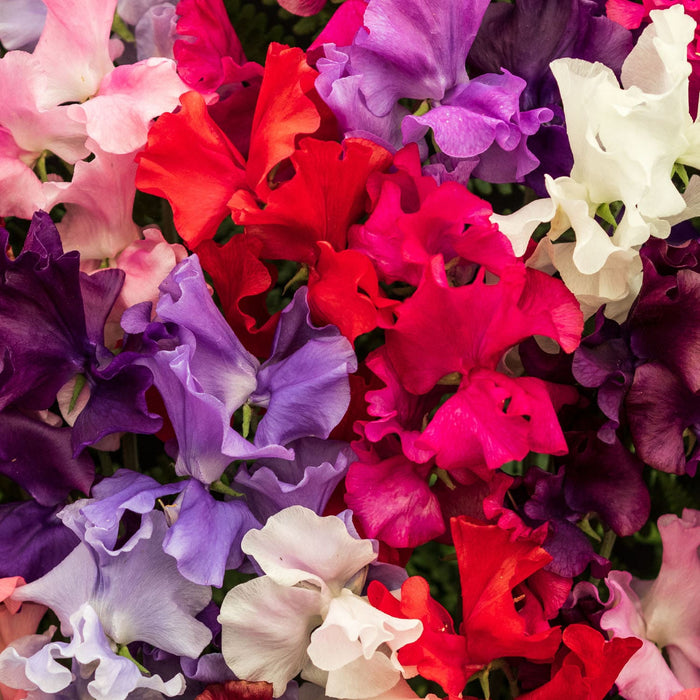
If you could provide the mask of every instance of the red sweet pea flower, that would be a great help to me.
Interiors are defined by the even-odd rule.
[[[204,240],[213,238],[216,229],[229,211],[227,203],[240,188],[264,200],[271,192],[268,176],[271,170],[294,153],[299,134],[315,134],[321,128],[335,130],[321,117],[328,112],[316,94],[313,85],[317,72],[308,66],[303,51],[272,43],[269,48],[264,75],[255,111],[247,162],[208,113],[203,98],[196,92],[187,93],[181,98],[182,110],[176,114],[163,114],[150,130],[146,149],[138,156],[137,187],[143,191],[165,197],[172,204],[176,228],[190,248],[194,249]]]
[[[424,626],[420,639],[399,649],[399,661],[406,666],[416,666],[419,674],[428,679],[438,682],[450,696],[459,696],[470,677],[495,660],[505,657],[520,657],[539,662],[552,662],[562,640],[559,627],[551,628],[545,616],[556,614],[571,585],[558,589],[556,604],[542,604],[536,592],[542,582],[532,585],[532,578],[537,576],[551,559],[534,538],[516,536],[510,531],[463,516],[451,520],[459,567],[463,604],[463,621],[459,635],[455,631],[449,613],[430,596],[428,583],[420,577],[410,577],[402,586],[400,599],[395,598],[381,583],[372,582],[368,589],[368,597],[371,604],[388,614],[399,618],[420,619]]]
[[[402,647],[398,652],[399,662],[405,666],[415,666],[419,675],[427,679],[435,681],[451,696],[460,696],[470,676],[481,669],[481,665],[470,665],[467,659],[465,638],[454,631],[454,624],[447,610],[431,597],[428,582],[421,577],[415,576],[406,580],[402,586],[400,600],[394,597],[383,584],[376,581],[371,582],[368,588],[368,599],[373,606],[392,616],[407,619],[419,619],[423,624],[423,633],[417,641]]]
[[[272,43],[268,49],[263,80],[254,115],[247,175],[249,187],[263,200],[267,200],[271,190],[267,180],[271,170],[295,151],[298,136],[303,134],[333,137],[337,134],[334,117],[315,91],[314,84],[318,72],[309,66],[303,50]]]
[[[538,616],[531,613],[524,617],[519,608],[529,606],[528,597],[534,595],[528,586],[528,579],[551,561],[551,556],[532,538],[518,537],[512,541],[510,531],[465,517],[451,519],[452,533],[457,553],[463,600],[463,620],[461,632],[466,639],[468,663],[482,667],[496,659],[504,657],[521,657],[535,661],[548,662],[553,660],[561,639],[559,627],[549,628],[544,611]]]
[[[172,206],[175,227],[190,249],[194,249],[204,240],[213,238],[217,228],[228,213],[227,203],[233,192],[246,185],[245,163],[242,156],[208,114],[204,99],[195,91],[184,94],[180,99],[182,109],[176,114],[163,114],[149,131],[147,148],[136,157],[139,165],[136,175],[137,189],[166,198]]]
[[[290,180],[281,184],[267,195],[265,209],[259,208],[250,194],[241,192],[230,201],[234,221],[246,227],[246,233],[260,239],[263,243],[262,256],[269,259],[285,259],[310,264],[316,261],[318,253],[314,243],[326,240],[336,252],[346,248],[348,229],[366,209],[366,183],[370,173],[388,168],[392,157],[384,148],[364,139],[346,139],[342,144],[307,138],[301,141],[299,149],[289,154],[295,173]]]
[[[266,265],[258,258],[263,244],[257,239],[244,235],[234,235],[225,245],[219,246],[208,239],[195,248],[204,270],[211,275],[224,315],[237,336],[248,350],[258,357],[268,357],[279,314],[269,315],[266,305],[266,296],[276,277],[276,268],[270,264]]]
[[[321,325],[330,323],[337,326],[343,335],[353,342],[358,335],[374,330],[378,325],[385,326],[392,322],[392,311],[401,303],[385,297],[379,287],[376,272],[369,259],[360,252],[350,250],[334,251],[329,242],[320,241],[317,245],[320,252],[317,263],[310,271],[308,284],[309,290],[308,300],[314,324]]]
[[[601,633],[584,624],[573,624],[565,629],[561,639],[568,649],[560,663],[553,665],[553,677],[548,683],[538,689],[520,696],[524,700],[559,700],[565,697],[571,700],[602,700],[611,689],[620,671],[631,657],[642,645],[642,641],[634,637],[606,640]]]

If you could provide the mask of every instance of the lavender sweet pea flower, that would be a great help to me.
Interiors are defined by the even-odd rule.
[[[155,384],[162,396],[177,438],[176,474],[192,476],[205,484],[211,484],[219,479],[233,459],[252,459],[265,456],[289,458],[290,452],[278,445],[259,448],[230,427],[232,415],[246,402],[256,387],[257,359],[244,348],[212,301],[196,255],[182,261],[163,282],[157,307],[158,321],[151,324],[140,308],[129,309],[121,322],[129,333],[144,332],[149,339],[159,338],[154,352],[138,361],[153,372]],[[171,332],[162,324],[170,324]]]
[[[0,41],[6,50],[21,49],[27,51],[31,51],[38,40],[44,26],[47,10],[46,6],[42,0],[4,0],[0,5]]]
[[[430,127],[433,131],[435,142],[444,154],[456,159],[470,159],[481,156],[474,172],[477,177],[499,182],[520,181],[540,163],[527,147],[525,137],[536,133],[542,123],[552,119],[552,111],[545,107],[520,113],[519,97],[526,85],[525,81],[505,71],[503,75],[491,74],[478,77],[465,84],[460,84],[448,92],[443,99],[425,114],[407,116],[401,124],[405,143],[419,141]]]
[[[153,510],[158,499],[178,494],[174,503],[164,508],[168,529],[163,539],[163,551],[175,558],[179,572],[189,580],[202,585],[222,585],[225,570],[237,568],[244,561],[239,542],[247,531],[261,526],[242,499],[234,499],[222,501],[214,499],[203,485],[195,479],[162,485],[148,476],[128,470],[119,470],[114,476],[104,479],[92,489],[93,498],[77,501],[64,508],[59,515],[65,525],[93,548],[101,562],[106,562],[123,552],[133,549],[141,539],[151,537],[153,524],[149,518],[142,518],[137,528],[130,526],[133,514],[144,516]],[[126,531],[128,538],[118,540],[118,533]]]
[[[242,345],[211,299],[196,255],[180,262],[162,285],[156,321],[151,323],[144,307],[127,311],[122,322],[128,333],[142,333],[146,350],[140,362],[151,369],[176,433],[177,447],[176,474],[194,478],[183,487],[171,511],[172,526],[164,543],[165,550],[177,558],[179,571],[191,580],[221,586],[225,570],[238,567],[244,558],[239,545],[247,530],[261,526],[244,501],[218,482],[234,460],[268,459],[289,460],[295,457],[288,444],[300,438],[327,438],[350,404],[348,374],[357,368],[352,346],[335,327],[316,328],[311,324],[305,288],[300,289],[280,317],[270,358],[262,365]],[[266,409],[250,442],[244,420],[254,420],[257,407]],[[232,417],[242,409],[245,436],[232,428]],[[224,501],[214,499],[207,489],[212,485],[229,493]]]
[[[284,508],[294,505],[300,505],[322,514],[335,488],[345,475],[349,464],[357,459],[347,443],[335,441],[306,438],[290,444],[294,452],[294,460],[267,459],[256,462],[251,467],[241,466],[234,479],[233,485],[244,494],[251,510],[262,523],[270,517]]]
[[[266,412],[256,429],[255,444],[275,443],[284,444],[303,437],[327,438],[346,412],[350,399],[348,374],[357,371],[357,361],[351,345],[335,326],[315,327],[311,321],[307,297],[308,287],[301,287],[296,293],[291,303],[283,310],[275,333],[271,356],[262,365],[257,374],[257,386],[249,400],[252,405],[265,408]]]
[[[452,86],[468,82],[465,66],[465,60],[489,1],[485,0],[448,0],[436,6],[420,0],[370,0],[364,14],[364,26],[355,37],[350,55],[354,69],[361,77],[360,88],[366,98],[368,108],[376,115],[386,115],[400,98],[441,100]]]
[[[26,677],[44,692],[54,692],[66,687],[70,681],[55,658],[74,658],[81,665],[81,674],[94,672],[94,679],[87,685],[92,697],[108,700],[122,700],[137,688],[150,688],[171,696],[182,693],[185,681],[180,675],[165,683],[159,676],[143,676],[135,664],[115,653],[113,645],[123,646],[139,640],[176,655],[197,658],[211,638],[210,630],[194,617],[210,600],[210,590],[186,580],[177,571],[174,559],[163,552],[162,542],[166,532],[165,516],[161,513],[149,513],[142,518],[148,523],[149,536],[140,538],[133,547],[101,562],[98,553],[85,543],[81,543],[56,567],[43,577],[17,591],[16,600],[42,601],[55,612],[61,623],[61,633],[72,639],[69,643],[51,642],[30,657],[22,660],[10,651],[0,655],[0,668],[24,666]]]
[[[291,459],[294,455],[283,445],[301,437],[326,438],[345,413],[349,402],[348,374],[356,370],[357,363],[351,346],[335,327],[316,328],[311,324],[305,288],[301,288],[282,313],[273,343],[272,355],[263,365],[243,347],[211,299],[197,257],[191,256],[179,264],[161,286],[161,297],[157,307],[158,322],[148,325],[138,309],[128,311],[124,321],[126,330],[165,337],[161,322],[176,324],[165,348],[139,361],[153,370],[156,385],[164,400],[178,441],[177,474],[193,476],[206,485],[217,481],[231,461],[267,458]],[[252,443],[231,427],[232,414],[244,407],[252,412],[258,406],[266,409]]]
[[[446,156],[471,162],[479,156],[479,176],[505,182],[520,180],[540,163],[526,147],[527,137],[537,132],[541,123],[553,118],[547,107],[521,113],[518,102],[526,82],[508,73],[485,75],[470,81],[465,68],[465,61],[488,3],[484,0],[450,0],[435,6],[416,0],[370,0],[364,13],[363,23],[350,46],[342,48],[325,45],[326,60],[318,60],[319,77],[317,83],[319,92],[333,110],[346,134],[370,136],[380,143],[398,147],[397,128],[401,128],[403,144],[418,142],[424,158],[428,151],[423,138],[429,128],[433,130],[435,143]],[[416,113],[408,116],[398,102],[405,98],[423,102]]]

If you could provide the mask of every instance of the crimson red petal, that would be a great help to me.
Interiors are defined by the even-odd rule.
[[[261,243],[257,240],[245,235],[234,235],[225,245],[219,246],[212,241],[205,241],[197,247],[196,251],[200,258],[204,270],[211,275],[214,288],[219,298],[224,315],[237,336],[249,351],[259,357],[267,357],[270,351],[272,340],[276,327],[279,313],[271,317],[266,308],[266,294],[274,282],[270,267],[266,266],[259,258]]]
[[[559,646],[561,633],[558,627],[534,631],[532,623],[516,611],[513,590],[551,561],[551,556],[531,539],[520,537],[511,540],[512,533],[497,526],[482,523],[466,517],[452,518],[452,532],[458,559],[463,601],[463,616],[462,633],[467,639],[467,655],[470,663],[485,665],[497,658],[515,656],[541,662],[551,662]]]
[[[175,227],[190,249],[194,249],[204,240],[213,238],[218,226],[228,213],[227,203],[234,191],[245,185],[245,166],[242,156],[209,116],[203,98],[196,92],[192,91],[180,96],[182,108],[177,114],[163,114],[150,130],[146,149],[137,156],[136,187],[142,191],[163,197],[172,205]]]
[[[235,222],[246,226],[246,232],[259,238],[263,243],[262,256],[269,259],[286,259],[311,264],[316,260],[317,252],[314,243],[327,240],[336,251],[346,248],[347,230],[365,210],[366,200],[365,188],[368,176],[373,172],[388,167],[391,161],[391,155],[380,146],[361,139],[350,139],[341,144],[310,139],[302,139],[299,150],[290,155],[295,171],[293,178],[270,192],[264,209],[258,208],[249,196],[235,196],[230,203]]]

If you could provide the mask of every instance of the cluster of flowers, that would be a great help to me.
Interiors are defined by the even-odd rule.
[[[654,488],[693,494],[700,449],[700,237],[691,220],[700,215],[700,62],[697,0],[344,0],[307,51],[271,42],[264,66],[247,59],[221,0],[9,0],[0,4],[0,217],[0,387],[0,696],[3,700],[163,698],[408,700],[419,697],[602,700],[612,689],[628,700],[700,699],[700,511],[667,498],[660,513]],[[405,570],[429,548],[445,553],[459,580],[459,604],[449,611],[430,580]],[[628,551],[656,542],[657,569],[616,568],[615,540]],[[156,202],[156,225],[134,221],[134,201]],[[312,16],[324,2],[284,0],[287,10]]]

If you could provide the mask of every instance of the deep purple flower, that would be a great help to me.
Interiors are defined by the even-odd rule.
[[[679,474],[694,474],[700,459],[700,403],[697,398],[700,387],[700,331],[697,320],[700,310],[700,267],[698,263],[698,242],[692,241],[677,249],[662,243],[651,245],[648,253],[643,249],[644,278],[638,299],[627,321],[631,347],[638,364],[625,404],[633,440],[639,457],[652,466],[663,471]],[[687,448],[685,442],[686,433],[691,436],[692,448]]]
[[[12,479],[42,505],[51,506],[62,503],[73,489],[88,493],[94,478],[94,463],[86,453],[73,458],[71,443],[71,429],[66,427],[55,427],[39,419],[12,408],[0,412],[0,473]]]
[[[557,85],[549,66],[555,58],[569,57],[604,63],[619,74],[622,64],[632,47],[632,36],[628,30],[604,16],[601,4],[595,0],[516,0],[516,3],[493,3],[487,8],[478,33],[469,53],[468,62],[480,72],[491,73],[501,70],[509,71],[527,81],[520,97],[520,109],[525,110],[546,107],[554,111],[555,120],[529,139],[528,143],[532,152],[543,165],[529,175],[526,181],[544,196],[542,177],[545,172],[556,178],[570,173],[573,162],[560,107],[561,102]]]
[[[149,370],[131,363],[136,356],[126,351],[116,356],[102,345],[104,323],[121,289],[124,273],[115,269],[101,270],[91,276],[80,273],[78,252],[63,253],[59,235],[48,214],[40,212],[34,215],[22,252],[13,260],[6,256],[8,233],[0,228],[0,376],[0,410],[11,406],[27,410],[40,410],[50,408],[61,388],[70,380],[81,376],[90,392],[87,403],[75,422],[72,437],[73,452],[78,455],[86,445],[93,444],[109,434],[122,431],[152,433],[160,427],[160,419],[147,411],[144,393],[152,382]]]
[[[62,524],[56,515],[58,508],[43,506],[34,501],[0,504],[0,577],[21,576],[28,582],[40,578],[66,557],[75,547],[79,541],[76,535]]]

